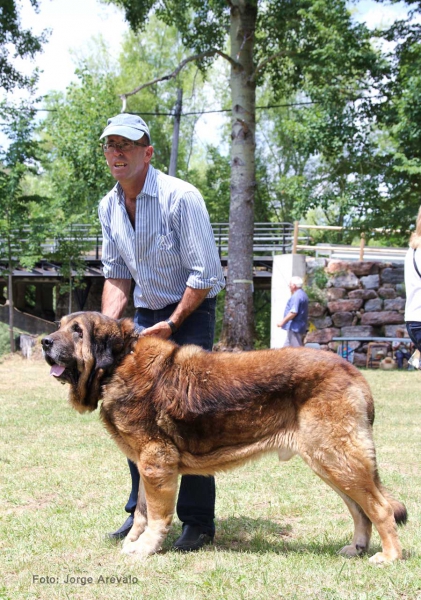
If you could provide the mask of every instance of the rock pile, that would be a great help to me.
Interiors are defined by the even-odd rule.
[[[326,349],[337,351],[338,342],[331,341],[335,337],[396,337],[398,329],[407,334],[404,322],[405,301],[404,268],[402,263],[382,263],[365,261],[361,262],[307,258],[307,267],[306,290],[310,298],[309,313],[310,330],[306,338],[306,342],[316,342]],[[354,365],[365,366],[366,362],[367,342],[349,342],[349,349],[354,349]]]

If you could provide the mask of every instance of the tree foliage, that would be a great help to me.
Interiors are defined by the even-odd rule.
[[[34,80],[34,76],[27,76],[21,73],[16,67],[14,61],[17,58],[28,59],[33,59],[36,54],[42,50],[42,45],[47,39],[46,31],[39,36],[35,36],[30,29],[23,29],[21,26],[18,8],[18,2],[15,0],[2,0],[0,10],[0,85],[4,91],[10,91],[15,87],[24,87],[31,86]],[[39,8],[39,4],[38,0],[30,0],[32,6],[37,12]]]
[[[71,223],[97,223],[97,212],[98,200],[112,187],[113,182],[106,164],[99,139],[108,117],[118,113],[119,103],[115,89],[115,79],[107,74],[95,74],[82,63],[77,71],[79,81],[70,85],[64,93],[57,93],[50,96],[46,102],[50,111],[42,126],[43,138],[47,151],[45,166],[53,184],[54,207],[58,222]]]
[[[39,144],[34,138],[35,121],[34,116],[35,110],[33,104],[21,103],[17,105],[2,102],[0,106],[2,118],[0,125],[0,130],[8,139],[8,147],[0,149],[0,237],[3,241],[0,252],[0,256],[8,262],[10,268],[19,263],[24,266],[30,266],[43,254],[39,244],[43,238],[43,234],[40,230],[40,221],[36,214],[35,206],[41,204],[44,199],[40,196],[26,193],[25,181],[28,174],[38,174],[40,167],[41,149]]]
[[[382,154],[384,179],[384,191],[380,200],[371,207],[373,226],[384,227],[384,215],[387,214],[387,223],[393,228],[401,228],[405,234],[395,237],[395,241],[407,242],[407,230],[413,228],[420,203],[421,181],[421,110],[420,106],[421,88],[421,26],[415,17],[421,10],[420,1],[408,0],[405,4],[412,8],[408,19],[398,21],[386,30],[377,31],[378,36],[393,44],[389,56],[391,67],[391,75],[384,88],[384,98],[378,110],[378,118],[381,129]]]
[[[275,211],[279,220],[290,221],[304,217],[309,220],[310,214],[318,214],[319,224],[355,227],[366,230],[371,227],[371,207],[381,199],[382,161],[378,147],[376,114],[374,109],[361,100],[344,103],[315,104],[272,110],[270,115],[263,116],[261,125],[265,132],[265,140],[261,152],[265,154],[271,176],[269,183]]]
[[[420,2],[406,2],[413,12],[405,19],[398,21],[388,28],[371,32],[372,39],[378,38],[377,47],[383,48],[382,55],[377,62],[382,77],[374,80],[372,76],[356,80],[357,87],[349,95],[338,93],[332,95],[321,87],[322,96],[316,89],[312,95],[305,80],[299,95],[284,99],[285,104],[315,99],[317,103],[273,110],[270,115],[261,115],[260,124],[266,142],[261,149],[270,166],[270,191],[275,198],[275,208],[287,219],[294,218],[317,219],[318,224],[351,226],[365,232],[369,236],[379,236],[375,229],[384,229],[384,240],[390,243],[407,244],[408,231],[414,224],[419,205],[420,173],[420,112],[419,108],[420,86],[420,25],[415,18],[420,9]],[[331,241],[349,241],[352,236],[338,238],[339,234],[327,233]]]
[[[43,223],[35,216],[32,208],[43,200],[38,196],[27,194],[25,188],[25,179],[29,173],[38,173],[39,167],[40,150],[39,145],[33,138],[34,122],[34,108],[22,102],[19,106],[3,102],[0,106],[2,117],[0,125],[0,131],[8,138],[9,144],[7,148],[0,151],[0,259],[5,266],[4,271],[8,276],[9,325],[11,351],[14,352],[13,319],[13,288],[12,284],[13,270],[18,265],[31,267],[42,254],[41,243],[44,239]]]

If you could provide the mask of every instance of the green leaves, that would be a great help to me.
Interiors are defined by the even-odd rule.
[[[382,152],[384,169],[384,185],[387,190],[388,206],[388,221],[392,227],[400,227],[406,231],[414,226],[420,202],[421,178],[421,32],[421,26],[410,15],[408,19],[398,21],[385,31],[377,31],[376,35],[394,43],[390,52],[391,75],[384,85],[385,98],[378,111],[378,120],[383,136]],[[420,12],[420,2],[409,1],[405,3],[414,7],[415,12]],[[407,234],[402,239],[403,243],[407,242]]]
[[[0,86],[4,91],[9,92],[15,87],[31,87],[37,78],[37,72],[32,76],[26,76],[19,72],[12,60],[18,57],[23,59],[27,58],[32,59],[42,48],[42,44],[46,42],[47,38],[47,32],[43,32],[40,36],[36,36],[29,30],[22,30],[19,15],[18,8],[18,4],[16,0],[2,0],[0,11]],[[34,9],[38,11],[38,0],[30,0]]]
[[[23,102],[19,104],[10,104],[3,102],[0,107],[2,118],[0,125],[0,131],[9,138],[9,144],[6,149],[2,148],[0,152],[0,237],[2,241],[0,249],[0,257],[8,263],[10,271],[24,254],[28,263],[36,261],[40,254],[40,249],[37,238],[31,228],[32,207],[41,202],[42,198],[36,195],[27,195],[25,188],[25,179],[29,173],[37,173],[39,169],[40,147],[33,137],[35,112],[34,105]]]
[[[80,82],[69,86],[65,95],[58,94],[46,99],[50,111],[44,124],[42,134],[48,152],[45,165],[52,180],[54,199],[51,203],[56,213],[58,223],[62,218],[66,225],[74,221],[75,215],[83,215],[82,222],[97,222],[96,212],[99,199],[113,186],[113,180],[109,173],[100,144],[99,139],[108,117],[119,113],[120,104],[115,87],[115,80],[107,74],[94,74],[83,63],[78,72]]]

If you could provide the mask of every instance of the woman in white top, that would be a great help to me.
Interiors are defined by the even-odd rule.
[[[405,278],[406,296],[405,319],[406,326],[408,333],[416,348],[421,351],[421,206],[416,221],[416,230],[411,236],[409,243],[409,248],[405,258]]]

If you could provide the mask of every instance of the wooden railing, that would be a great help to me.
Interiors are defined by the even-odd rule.
[[[258,259],[264,257],[269,258],[276,253],[290,253],[295,254],[300,251],[314,252],[318,256],[327,256],[333,258],[342,258],[352,260],[402,260],[406,252],[406,248],[391,248],[367,246],[365,236],[361,233],[359,246],[321,243],[317,244],[310,244],[310,234],[312,230],[327,231],[349,231],[349,228],[334,226],[303,225],[297,221],[293,223],[284,222],[274,223],[255,223],[253,234],[253,256]],[[87,260],[100,260],[102,252],[102,235],[98,232],[93,232],[90,226],[85,224],[75,224],[64,233],[60,240],[69,241],[79,240],[82,256]],[[220,258],[226,260],[228,253],[229,223],[211,223]],[[51,254],[58,249],[60,241],[56,239],[47,239],[42,246],[45,254],[44,259],[51,260]]]
[[[257,256],[268,255],[275,253],[291,253],[294,237],[294,224],[285,222],[279,222],[277,223],[255,223],[253,234],[253,254]],[[90,246],[90,250],[84,253],[85,257],[98,260],[101,258],[102,244],[102,235],[99,233],[92,233],[88,225],[78,224],[71,229],[62,239],[69,241],[78,239],[82,245]],[[229,223],[211,223],[216,243],[220,257],[226,257],[228,253]],[[46,241],[43,245],[46,254],[54,252],[58,245],[58,240],[52,239]],[[308,242],[309,238],[308,235],[298,235],[297,240],[303,242]]]
[[[292,247],[292,254],[296,254],[299,251],[311,251],[318,255],[328,256],[332,258],[357,259],[360,261],[367,260],[403,260],[408,248],[394,248],[366,246],[366,237],[364,233],[360,234],[359,246],[321,243],[317,244],[300,244],[300,231],[308,231],[312,230],[327,231],[351,231],[347,228],[338,226],[327,226],[303,225],[296,221],[294,223],[294,233]],[[379,233],[384,233],[384,230],[373,230]]]
[[[277,223],[255,223],[253,234],[253,253],[255,256],[262,255],[271,255],[274,253],[290,253],[292,250],[293,242],[295,238],[294,229],[294,224],[285,222],[279,222]],[[229,223],[212,223],[213,230],[220,257],[228,255]],[[298,235],[297,240],[305,242],[309,241],[309,235]]]

